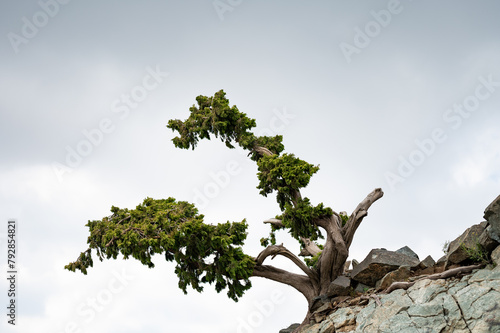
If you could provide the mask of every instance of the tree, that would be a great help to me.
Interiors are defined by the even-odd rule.
[[[261,277],[292,286],[305,296],[310,308],[314,298],[327,292],[330,283],[341,274],[355,233],[371,205],[384,195],[381,189],[375,189],[358,205],[351,215],[337,213],[322,203],[313,206],[307,197],[302,197],[300,189],[307,186],[312,175],[320,169],[284,151],[282,136],[256,136],[250,131],[257,123],[235,106],[230,107],[224,91],[220,90],[213,97],[197,96],[197,105],[190,108],[190,116],[186,121],[170,120],[167,127],[180,134],[172,140],[175,146],[183,149],[196,148],[198,141],[204,139],[219,138],[231,149],[236,144],[249,152],[248,156],[257,163],[260,194],[266,196],[274,192],[281,211],[279,215],[263,221],[271,226],[269,236],[261,239],[261,245],[266,248],[255,257],[245,254],[241,248],[246,238],[247,221],[221,223],[217,225],[204,224],[202,215],[193,204],[172,198],[164,199],[147,198],[134,209],[111,207],[111,215],[100,220],[87,222],[90,234],[88,240],[89,248],[80,254],[77,260],[64,267],[71,271],[79,270],[85,274],[93,264],[91,251],[95,249],[98,259],[116,259],[121,252],[125,259],[131,256],[150,268],[155,267],[151,259],[154,254],[164,253],[166,261],[176,261],[175,271],[179,279],[179,286],[186,294],[188,285],[201,293],[204,284],[214,284],[217,292],[227,288],[228,297],[236,301],[251,287],[250,277]],[[282,245],[276,245],[275,233],[279,230],[287,230],[301,245],[301,256],[308,257],[302,260]],[[293,273],[264,263],[267,257],[284,256],[298,266],[303,274]],[[317,244],[321,238],[325,241],[323,245]],[[309,318],[309,311],[304,322]]]

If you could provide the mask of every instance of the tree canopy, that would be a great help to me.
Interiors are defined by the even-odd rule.
[[[170,120],[166,126],[179,134],[172,141],[176,147],[184,149],[195,149],[200,139],[220,138],[230,150],[238,145],[247,151],[250,158],[257,163],[260,195],[266,196],[275,193],[280,212],[275,217],[265,220],[270,226],[270,235],[260,240],[265,249],[255,257],[245,254],[241,248],[247,236],[247,221],[228,222],[211,225],[203,222],[204,217],[192,204],[172,198],[164,199],[147,198],[134,209],[112,207],[110,216],[86,223],[90,234],[87,241],[89,248],[80,254],[77,260],[64,267],[71,271],[80,270],[85,274],[93,264],[92,255],[94,249],[99,259],[116,259],[120,253],[125,259],[132,257],[149,267],[155,267],[151,259],[153,254],[164,254],[166,261],[176,261],[175,272],[179,279],[179,287],[186,293],[188,285],[201,292],[205,283],[214,284],[217,291],[227,289],[228,296],[236,302],[251,285],[250,276],[262,277],[290,285],[303,294],[310,304],[314,297],[326,292],[330,283],[342,272],[354,234],[372,204],[383,195],[382,189],[375,189],[359,204],[350,216],[340,215],[322,203],[313,205],[307,197],[302,197],[300,190],[308,185],[312,176],[318,171],[319,167],[302,160],[290,153],[284,153],[283,136],[257,136],[251,131],[256,125],[256,121],[229,104],[224,91],[220,90],[211,97],[198,96],[186,120]],[[301,256],[310,257],[303,260],[281,245],[276,245],[276,230],[286,230],[302,245]],[[298,266],[304,274],[292,273],[263,263],[268,256],[284,255]],[[326,237],[324,244],[317,243]]]

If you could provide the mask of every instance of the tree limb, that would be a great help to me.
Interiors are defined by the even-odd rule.
[[[263,221],[263,223],[271,224],[279,228],[285,227],[284,226],[284,225],[280,219],[272,218]]]
[[[272,256],[272,260],[277,255],[281,255],[289,259],[299,267],[311,280],[316,281],[318,278],[316,273],[312,270],[301,260],[282,245],[273,245],[269,246],[260,253],[255,260],[257,265],[257,266],[261,266],[264,261],[268,256]]]
[[[382,197],[384,193],[381,188],[377,188],[369,194],[368,194],[366,198],[360,203],[358,205],[349,218],[342,230],[343,235],[347,248],[349,248],[352,242],[354,235],[356,231],[363,219],[368,213],[367,212],[371,205],[376,201]]]
[[[302,242],[304,243],[305,247],[301,249],[299,256],[314,256],[322,251],[317,245],[308,238],[301,237]],[[264,221],[262,222],[264,223],[271,224],[278,228],[283,228],[284,226],[281,219],[271,218]]]
[[[469,265],[471,266],[466,266],[450,269],[441,273],[431,274],[433,275],[424,276],[414,281],[410,282],[396,282],[392,283],[389,287],[382,292],[382,294],[387,294],[397,289],[403,289],[405,290],[414,285],[418,281],[426,279],[432,280],[443,279],[451,277],[461,273],[468,273],[475,269],[479,268],[483,265]]]
[[[258,153],[263,156],[270,156],[274,155],[268,148],[257,146],[256,146],[252,149]]]
[[[304,243],[305,247],[301,249],[299,256],[314,256],[321,252],[322,250],[316,244],[308,238],[301,237],[302,242]]]
[[[265,265],[256,265],[252,274],[252,276],[262,277],[271,280],[285,284],[290,286],[294,288],[304,295],[310,305],[314,297],[318,295],[312,283],[311,279],[306,276],[293,273],[277,268],[273,266]]]
[[[339,275],[343,272],[344,265],[348,255],[348,249],[343,238],[338,219],[340,218],[335,214],[329,217],[321,219],[315,223],[325,229],[327,236],[326,242],[323,250],[321,254],[317,265],[320,278],[320,283],[321,293],[326,293],[331,282]]]

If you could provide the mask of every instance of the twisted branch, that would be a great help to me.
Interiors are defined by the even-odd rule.
[[[322,251],[316,243],[315,243],[308,238],[301,237],[302,242],[304,243],[305,247],[301,249],[299,256],[314,256],[321,252]]]
[[[281,255],[289,259],[294,263],[313,281],[317,281],[317,274],[312,270],[299,258],[287,249],[282,245],[270,245],[259,254],[255,260],[257,265],[261,266],[264,261],[268,256],[272,256],[271,260],[277,255]]]
[[[349,248],[352,242],[354,235],[356,231],[363,219],[368,214],[368,210],[373,203],[382,197],[384,193],[381,188],[377,188],[369,194],[368,194],[366,198],[360,203],[358,205],[349,218],[347,222],[342,229],[343,238],[344,238],[347,248]]]

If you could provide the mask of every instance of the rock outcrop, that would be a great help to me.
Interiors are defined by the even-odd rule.
[[[389,294],[370,297],[367,305],[340,306],[323,321],[304,328],[303,333],[324,333],[345,332],[368,333],[376,332],[385,333],[401,332],[410,333],[434,332],[449,333],[465,333],[500,332],[500,265],[493,269],[489,268],[477,270],[473,273],[459,278],[433,280],[425,279],[420,280],[407,290],[399,289]]]
[[[331,283],[328,293],[316,297],[310,310],[311,314],[309,325],[299,327],[301,333],[326,333],[345,332],[368,333],[374,332],[381,333],[397,332],[410,333],[493,332],[500,333],[500,195],[486,209],[484,215],[485,221],[470,227],[449,244],[446,254],[436,262],[429,256],[422,260],[407,246],[395,251],[380,249],[373,249],[361,263],[352,259],[352,271],[347,264],[343,274]]]
[[[369,286],[375,286],[376,282],[382,278],[388,273],[397,269],[402,266],[416,267],[419,265],[420,261],[416,258],[403,253],[393,251],[389,251],[385,249],[373,249],[363,261],[352,270],[351,275],[352,279]]]
[[[484,214],[484,218],[488,221],[489,226],[487,230],[490,238],[500,243],[500,194],[485,210]]]

